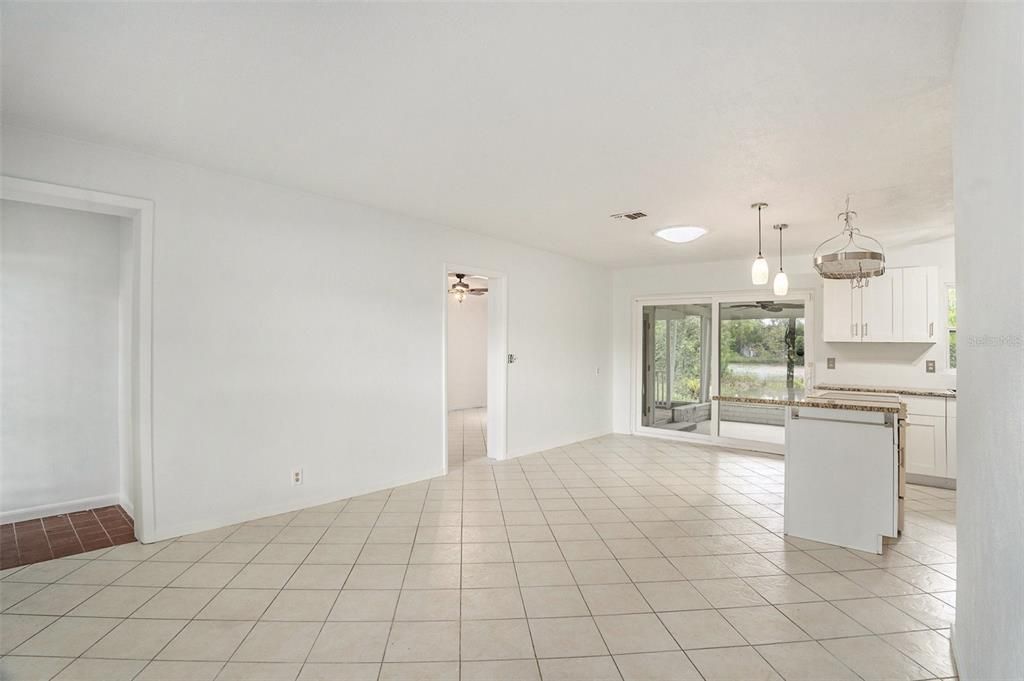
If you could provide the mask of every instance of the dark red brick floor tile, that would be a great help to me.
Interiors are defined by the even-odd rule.
[[[61,527],[58,529],[54,529],[45,534],[48,538],[49,536],[51,543],[54,538],[59,539],[67,537],[77,537],[78,533],[71,527],[65,528]]]
[[[14,528],[14,536],[19,539],[23,537],[46,537],[46,530],[40,525],[31,525],[27,527],[19,527],[15,525]]]
[[[84,529],[91,529],[95,527],[103,527],[102,523],[94,518],[91,518],[83,520],[75,520],[75,529],[81,530]]]
[[[120,506],[114,505],[67,514],[0,525],[0,565],[3,569],[82,553],[134,541],[134,524],[130,516]]]
[[[14,522],[14,528],[18,530],[25,529],[34,527],[42,529],[42,524],[41,519],[32,519],[30,520]]]
[[[120,525],[116,526],[105,526],[106,531],[109,535],[118,534],[123,534],[125,533],[134,534],[134,528],[126,525]]]

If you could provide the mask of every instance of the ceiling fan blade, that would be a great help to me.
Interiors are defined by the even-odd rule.
[[[488,292],[488,288],[478,288],[476,289],[471,289],[466,292],[472,295],[483,295]]]

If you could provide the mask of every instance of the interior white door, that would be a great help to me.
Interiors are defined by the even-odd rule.
[[[862,314],[861,325],[861,340],[865,342],[891,341],[897,338],[899,334],[896,327],[895,302],[896,298],[894,290],[895,277],[890,274],[879,276],[866,280],[868,285],[861,289]]]
[[[859,341],[860,318],[859,309],[855,310],[855,292],[846,280],[824,280],[823,287],[823,339],[827,342],[844,342]]]

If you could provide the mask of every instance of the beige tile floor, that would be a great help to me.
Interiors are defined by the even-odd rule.
[[[3,572],[0,588],[0,677],[6,680],[72,679],[194,681],[218,679],[279,680],[578,679],[582,680],[931,679],[953,677],[948,641],[955,591],[954,493],[909,486],[906,534],[880,557],[782,536],[783,462],[780,458],[644,438],[608,436],[498,464],[484,457],[483,413],[453,413],[450,474],[443,478],[151,545],[132,544]]]

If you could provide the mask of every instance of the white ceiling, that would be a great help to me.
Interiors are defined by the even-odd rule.
[[[768,201],[765,223],[789,222],[786,252],[807,251],[838,228],[834,218],[849,191],[864,230],[892,245],[932,239],[952,233],[950,77],[962,6],[958,3],[556,4],[221,3],[193,4],[3,3],[3,118],[12,124],[133,149],[376,206],[613,266],[752,256],[755,248],[753,201]],[[672,245],[650,236],[655,229],[672,224],[705,224],[711,233],[692,244]],[[650,215],[641,221],[611,220],[609,214],[638,209]],[[774,254],[776,233],[764,230]]]

